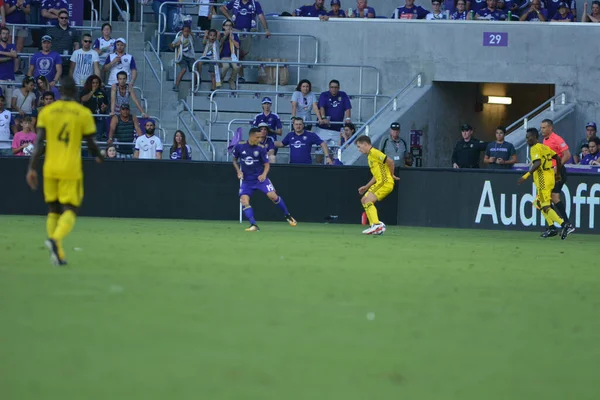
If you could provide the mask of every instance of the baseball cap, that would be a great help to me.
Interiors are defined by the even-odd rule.
[[[390,125],[390,129],[395,130],[400,130],[400,124],[398,122],[394,122]]]
[[[257,127],[259,128],[264,127],[268,127],[270,126],[266,123],[264,122],[260,122],[262,123],[259,123]]]
[[[123,38],[121,37],[115,40],[115,43],[119,42],[123,42],[121,43],[126,44],[126,40]]]
[[[558,8],[569,8],[566,4],[565,2],[560,2],[558,6]]]
[[[156,126],[156,124],[154,120],[155,119],[150,119],[146,120],[146,123],[150,122],[151,123],[155,126]],[[127,106],[129,106],[128,104]]]
[[[468,131],[473,129],[471,125],[466,123],[461,125],[461,131]]]
[[[330,6],[331,4],[331,6],[336,5],[336,4],[341,6],[340,0],[331,0]]]
[[[43,41],[47,41],[52,42],[52,37],[49,35],[43,35],[41,39],[43,43]]]
[[[587,122],[586,124],[586,128],[591,127],[595,129],[597,129],[597,126],[595,122]]]
[[[272,102],[271,98],[267,97],[264,97],[261,102],[261,104],[272,104]]]
[[[120,109],[130,109],[130,105],[127,103],[123,103],[120,105]]]

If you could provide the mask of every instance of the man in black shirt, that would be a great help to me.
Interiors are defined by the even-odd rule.
[[[472,137],[473,129],[469,124],[462,124],[461,129],[462,139],[457,142],[452,155],[453,168],[479,168],[480,156],[480,152],[485,151],[488,144]]]

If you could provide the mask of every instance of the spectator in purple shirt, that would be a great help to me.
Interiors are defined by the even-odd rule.
[[[344,18],[347,16],[346,15],[345,11],[341,9],[341,5],[340,0],[331,0],[331,11],[329,11],[326,15],[327,17],[334,18]]]
[[[331,80],[329,84],[329,91],[322,92],[320,96],[318,105],[320,110],[321,118],[326,120],[324,124],[320,125],[320,128],[339,132],[345,122],[351,122],[351,110],[352,108],[350,100],[347,94],[340,90],[340,84],[338,80]]]
[[[286,146],[290,146],[290,164],[312,164],[311,150],[313,145],[317,145],[321,147],[325,155],[327,165],[332,163],[327,145],[317,134],[305,130],[303,118],[293,118],[293,127],[294,131],[287,134],[283,140],[275,142],[276,147],[281,148]]]
[[[520,21],[539,21],[543,22],[547,21],[548,17],[547,10],[541,8],[541,0],[532,0],[530,8],[521,15]]]
[[[376,13],[374,9],[374,8],[368,6],[367,4],[367,0],[357,0],[357,6],[355,10],[353,10],[352,14],[347,16],[350,18],[376,18]]]
[[[575,22],[575,18],[566,4],[567,3],[561,2],[559,5],[558,11],[554,15],[551,20],[553,22]]]
[[[582,17],[582,22],[592,22],[599,23],[600,21],[600,1],[596,0],[595,0],[593,1],[592,2],[591,9],[591,13],[592,14],[588,13],[588,4],[586,1],[584,4],[584,9]]]
[[[507,16],[503,11],[496,9],[496,0],[487,0],[487,7],[481,10],[476,13],[476,20],[484,20],[497,21],[506,20]]]
[[[324,0],[315,0],[315,3],[311,5],[305,5],[298,8],[294,11],[293,16],[310,17],[319,17],[327,15],[327,11],[324,6]]]
[[[27,24],[26,15],[30,14],[30,7],[29,0],[4,0],[4,8],[6,15],[6,22],[10,24]],[[25,39],[30,35],[27,27],[18,27],[15,32],[16,38],[16,49],[17,53],[22,53],[23,51]],[[20,67],[20,60],[17,56],[14,67],[17,74],[22,74]]]
[[[466,2],[467,8],[467,10],[472,11],[476,13],[481,10],[487,7],[487,5],[486,0],[471,0],[473,1],[468,1]]]
[[[464,0],[457,0],[455,5],[456,9],[452,14],[450,19],[453,20],[466,20],[468,16],[468,12],[466,10],[466,1]]]
[[[397,8],[390,18],[394,19],[425,19],[429,11],[420,6],[414,4],[414,0],[405,0],[405,6]]]
[[[57,23],[59,14],[62,11],[66,11],[68,14],[69,3],[65,0],[42,0],[42,8],[41,15],[42,17],[40,23],[48,25],[53,25]]]
[[[261,122],[267,123],[269,128],[268,135],[276,141],[277,137],[282,135],[282,125],[281,121],[279,117],[276,113],[272,113],[271,110],[272,100],[268,97],[264,97],[261,102],[261,104],[263,111],[262,113],[256,115],[253,124],[254,127],[258,127]]]
[[[558,13],[560,6],[564,3],[566,8],[570,11],[573,16],[574,20],[571,22],[576,22],[577,18],[576,17],[577,14],[576,9],[576,0],[544,0],[545,9],[547,10],[548,17],[552,18]],[[564,20],[559,20],[562,22],[569,22]]]
[[[46,77],[50,85],[54,87],[58,81],[62,73],[62,60],[59,54],[53,51],[52,50],[52,37],[48,35],[44,35],[42,38],[42,50],[32,56],[29,67],[28,75],[36,78],[40,76]]]
[[[0,30],[0,81],[15,81],[15,65],[14,60],[17,59],[17,55],[15,45],[8,43],[10,35],[10,30],[6,27],[2,27]]]
[[[589,154],[585,155],[582,159],[580,165],[600,165],[600,139],[596,137],[590,139],[588,144],[589,150]]]

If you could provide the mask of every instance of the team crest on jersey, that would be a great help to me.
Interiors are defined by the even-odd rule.
[[[259,152],[258,151],[254,151],[254,153],[253,153],[255,157],[258,157],[259,156]]]
[[[302,138],[305,142],[307,138],[306,137],[306,136],[303,136]]]
[[[150,144],[154,144],[154,140],[152,140],[151,139]]]
[[[8,114],[6,114],[4,115],[5,119],[8,119],[9,118]]]

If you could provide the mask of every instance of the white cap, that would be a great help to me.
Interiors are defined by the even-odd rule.
[[[124,38],[120,37],[121,38],[116,39],[115,43],[118,42],[123,42],[121,43],[126,44],[126,40]]]

